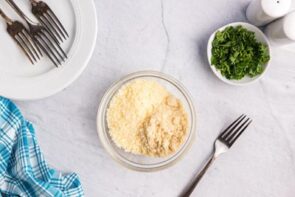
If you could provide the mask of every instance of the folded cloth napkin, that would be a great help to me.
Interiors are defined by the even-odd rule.
[[[0,96],[0,196],[8,196],[35,197],[44,196],[48,197],[55,196],[53,197],[72,196],[84,196],[81,184],[78,177],[75,173],[63,174],[53,169],[51,169],[45,161],[38,145],[32,124],[25,120],[16,106],[12,102]]]

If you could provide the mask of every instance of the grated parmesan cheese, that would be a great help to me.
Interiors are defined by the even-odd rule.
[[[158,157],[166,156],[177,151],[184,140],[187,132],[188,123],[187,122],[187,114],[184,109],[182,103],[157,82],[155,81],[138,79],[132,81],[121,87],[121,88],[111,100],[107,113],[107,121],[110,135],[117,146],[124,149],[125,151],[142,155]]]

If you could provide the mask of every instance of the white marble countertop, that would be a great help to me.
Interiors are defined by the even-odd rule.
[[[80,175],[86,196],[152,196],[163,197],[177,196],[212,151],[214,139],[223,128],[241,113],[249,114],[255,121],[231,151],[217,160],[205,176],[193,196],[211,197],[294,197],[295,190],[295,56],[293,52],[282,49],[273,49],[272,65],[266,76],[259,82],[246,87],[232,87],[218,80],[211,71],[207,62],[206,47],[208,37],[216,28],[230,22],[245,21],[245,8],[250,0],[161,0],[126,0],[122,1],[110,0],[95,0],[98,20],[98,37],[95,51],[87,69],[78,80],[65,90],[52,97],[38,101],[24,102],[17,102],[27,119],[34,123],[38,139],[46,159],[54,168],[64,171],[74,171]],[[147,69],[162,71],[180,80],[192,94],[198,115],[198,124],[196,140],[191,149],[184,159],[169,169],[153,173],[141,173],[128,170],[115,163],[101,145],[96,132],[96,113],[101,98],[109,85],[128,73]]]

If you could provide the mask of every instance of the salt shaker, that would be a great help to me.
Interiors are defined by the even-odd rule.
[[[254,25],[258,26],[262,26],[267,24],[275,20],[276,19],[281,17],[285,15],[290,11],[292,3],[292,0],[252,0],[252,1],[249,5],[246,12],[246,15],[249,21]]]
[[[295,10],[284,17],[272,23],[267,26],[265,32],[269,40],[272,45],[280,46],[294,43],[295,41]]]

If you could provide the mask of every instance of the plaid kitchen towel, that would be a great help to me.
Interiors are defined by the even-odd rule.
[[[45,161],[38,145],[32,124],[25,120],[19,110],[12,102],[0,96],[0,196],[40,197],[39,196],[51,197],[76,196],[74,197],[84,196],[81,184],[78,177],[75,173],[63,174],[53,169],[51,169]]]

